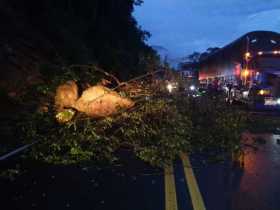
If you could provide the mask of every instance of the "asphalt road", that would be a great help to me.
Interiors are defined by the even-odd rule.
[[[207,210],[275,210],[280,209],[280,182],[279,178],[280,174],[280,145],[277,143],[280,136],[267,134],[268,135],[247,135],[248,142],[256,140],[259,141],[257,149],[248,148],[245,155],[245,159],[244,169],[236,168],[232,169],[227,163],[221,164],[212,164],[205,167],[196,167],[195,172],[206,206]],[[196,166],[195,161],[193,161],[193,166]]]
[[[127,155],[126,161],[115,166],[106,168],[90,167],[70,167],[38,165],[30,167],[28,171],[13,181],[1,180],[0,186],[1,209],[12,210],[48,209],[53,210],[73,209],[110,210],[172,210],[181,210],[204,209],[200,205],[202,201],[194,201],[194,196],[191,191],[195,193],[195,181],[188,183],[192,176],[187,176],[185,164],[180,160],[175,162],[171,171],[153,168]],[[246,152],[244,169],[233,167],[229,162],[212,164],[205,164],[202,156],[194,156],[190,157],[195,180],[205,209],[210,210],[280,210],[280,147],[277,135],[245,135],[248,143],[257,141],[258,148],[248,148]]]

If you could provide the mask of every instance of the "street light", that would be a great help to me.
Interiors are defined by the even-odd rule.
[[[250,52],[246,52],[245,55],[245,59],[248,60],[251,58],[251,53]]]

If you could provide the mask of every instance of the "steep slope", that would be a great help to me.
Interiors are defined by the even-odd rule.
[[[0,75],[0,88],[12,95],[17,95],[25,86],[40,80],[40,70],[45,66],[79,64],[95,63],[123,79],[126,79],[131,76],[143,73],[146,63],[146,58],[154,54],[154,51],[143,42],[147,38],[148,33],[138,28],[137,23],[132,15],[135,4],[139,4],[139,1],[91,0],[86,0],[82,2],[71,0],[63,0],[59,1],[53,0],[32,0],[25,2],[14,0],[3,0],[0,4],[0,21],[1,25],[0,42]],[[55,72],[46,72],[49,74],[55,74]]]

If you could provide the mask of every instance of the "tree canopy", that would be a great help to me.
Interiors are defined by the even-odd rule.
[[[156,58],[154,50],[145,44],[145,40],[151,35],[140,28],[132,14],[134,7],[142,4],[143,0],[86,0],[82,1],[68,0],[43,0],[39,1],[35,0],[31,0],[27,2],[12,0],[5,3],[11,7],[15,13],[20,14],[28,23],[53,44],[60,55],[64,57],[67,64],[80,63],[95,63],[108,70],[111,71],[121,78],[125,79],[131,76],[143,73],[146,63],[152,58]]]

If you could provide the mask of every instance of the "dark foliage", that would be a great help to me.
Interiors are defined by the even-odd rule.
[[[6,2],[5,7],[9,7],[13,13],[21,16],[21,21],[25,21],[29,26],[37,31],[50,41],[66,64],[81,63],[96,63],[105,69],[112,71],[117,76],[124,79],[136,74],[143,73],[146,61],[148,58],[155,56],[155,52],[151,48],[146,45],[144,41],[149,37],[149,33],[139,28],[136,21],[132,15],[134,6],[142,4],[142,0],[86,0],[82,1],[68,0],[43,0],[39,1],[35,0],[24,1],[10,0]]]

